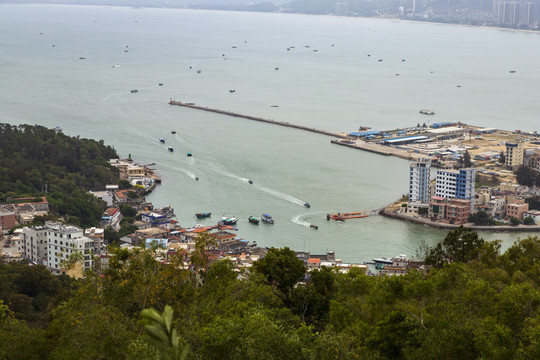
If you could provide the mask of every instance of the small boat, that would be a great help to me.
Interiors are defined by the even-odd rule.
[[[404,62],[407,60],[403,59],[400,61]]]
[[[235,91],[236,90],[232,89],[228,91],[231,93],[235,93]]]
[[[193,178],[197,181],[199,180],[198,177]]]
[[[248,184],[253,184],[253,181],[252,180],[248,180]]]
[[[279,70],[279,67],[275,67],[275,70]]]
[[[430,110],[423,109],[419,111],[420,114],[429,115],[433,115],[436,113]]]
[[[313,224],[310,224],[310,228],[312,228],[316,230],[318,230],[318,226]]]
[[[161,143],[165,143],[165,142],[164,138],[160,138],[159,141]]]
[[[237,46],[232,46],[232,48],[237,48]]]
[[[83,60],[85,59],[85,57],[81,57],[78,59]]]
[[[378,59],[379,62],[382,62],[384,60],[382,59]]]
[[[516,73],[516,71],[514,70],[510,70],[509,73]]]
[[[176,134],[176,131],[175,130],[171,130],[171,134]]]
[[[249,222],[255,224],[259,224],[259,219],[255,218],[257,217],[252,216],[251,215],[248,219]]]
[[[202,71],[201,70],[197,70],[197,72],[199,75]]]
[[[168,151],[173,152],[174,150],[175,149],[171,146],[168,146]]]
[[[136,93],[139,91],[137,89],[133,89],[132,88],[131,93]]]
[[[207,218],[211,216],[211,212],[207,212],[203,211],[204,212],[199,212],[194,215],[199,219],[206,218]]]
[[[313,49],[313,52],[318,52],[318,50],[317,49]]]
[[[370,55],[372,54],[367,54],[368,57],[372,56]]]
[[[385,258],[375,258],[371,260],[375,262],[375,263],[384,264],[391,264],[393,263],[391,259]]]
[[[309,45],[305,45],[305,48],[310,48],[310,46]]]
[[[232,225],[236,224],[238,220],[234,217],[228,218],[224,216],[223,218],[222,216],[221,222],[225,225]]]
[[[306,202],[303,204],[303,205],[308,208],[310,208],[310,204]]]
[[[127,49],[123,51],[126,53],[129,51]]]
[[[271,215],[267,214],[262,214],[261,217],[261,221],[262,221],[269,224],[274,224],[275,221],[274,220]]]
[[[287,51],[290,51],[290,48],[287,48]]]
[[[158,83],[158,86],[163,86],[163,83]]]
[[[187,155],[187,157],[192,157],[192,153],[190,152],[188,152]]]
[[[278,105],[271,105],[271,107],[272,107],[276,108],[280,106]]]

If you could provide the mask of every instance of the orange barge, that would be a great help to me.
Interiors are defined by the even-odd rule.
[[[327,220],[333,219],[334,220],[339,221],[343,221],[347,219],[361,218],[368,217],[368,215],[364,214],[361,213],[363,212],[352,212],[350,213],[343,213],[327,214]]]

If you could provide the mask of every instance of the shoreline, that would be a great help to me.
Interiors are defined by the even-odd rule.
[[[393,15],[379,16],[339,16],[335,14],[314,14],[299,12],[268,12],[260,11],[238,10],[231,9],[193,8],[182,6],[169,6],[170,4],[165,2],[161,3],[138,5],[128,5],[113,1],[109,4],[96,4],[89,1],[85,2],[68,1],[58,2],[41,1],[35,2],[30,1],[16,2],[8,2],[0,3],[0,5],[46,5],[98,7],[111,8],[157,9],[161,9],[201,11],[209,11],[253,13],[288,15],[301,15],[308,16],[329,17],[352,18],[393,21],[416,23],[423,23],[439,25],[445,25],[469,28],[477,28],[491,30],[499,30],[513,32],[520,32],[525,33],[540,34],[540,27],[538,30],[528,29],[520,29],[504,27],[499,27],[491,25],[477,25],[437,21],[405,19],[401,19],[397,14]]]
[[[385,209],[380,212],[381,217],[382,216],[399,220],[427,226],[434,228],[450,230],[454,230],[462,226],[467,229],[476,231],[493,232],[540,232],[540,225],[528,225],[506,226],[486,226],[466,224],[460,225],[450,224],[438,222],[434,222],[426,218],[421,218],[409,215],[402,214]]]

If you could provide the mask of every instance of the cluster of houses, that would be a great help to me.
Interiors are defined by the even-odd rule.
[[[480,211],[486,212],[489,217],[498,221],[510,223],[513,217],[521,222],[530,217],[528,224],[540,224],[540,210],[529,210],[529,204],[524,200],[528,197],[540,194],[538,189],[507,182],[500,183],[496,189],[485,186],[475,190],[476,175],[478,171],[485,173],[483,169],[467,168],[455,170],[449,169],[437,169],[435,180],[431,181],[431,171],[432,159],[426,158],[411,164],[409,176],[409,197],[407,206],[402,211],[409,215],[425,217],[434,222],[460,225],[469,222],[469,216]],[[523,142],[506,143],[505,166],[508,170],[515,169],[522,165],[528,166],[536,171],[540,171],[540,148],[525,152],[523,148]]]

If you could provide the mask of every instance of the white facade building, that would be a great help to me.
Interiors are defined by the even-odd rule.
[[[409,202],[414,202],[425,203],[429,202],[430,196],[430,188],[429,190],[430,176],[431,162],[428,158],[427,160],[422,160],[411,164],[410,167],[409,192]]]
[[[83,230],[77,227],[59,224],[48,224],[47,229],[48,242],[47,247],[47,254],[48,258],[47,263],[48,268],[54,273],[58,274],[64,272],[64,262],[68,261],[72,254],[81,253],[83,257],[82,263],[84,271],[93,268],[94,263],[93,252],[94,240],[83,236]]]
[[[23,257],[38,265],[47,265],[47,226],[39,226],[37,227],[24,227],[20,236],[22,248],[21,255]]]

